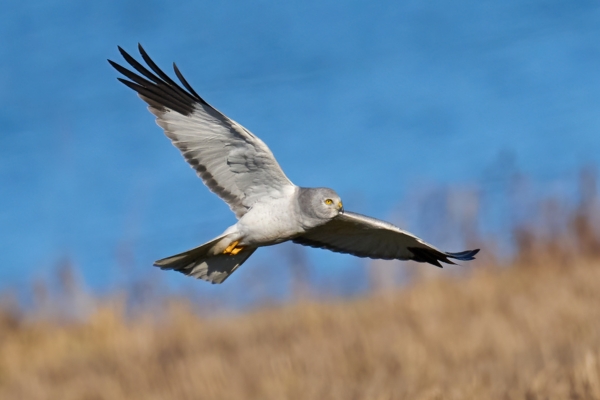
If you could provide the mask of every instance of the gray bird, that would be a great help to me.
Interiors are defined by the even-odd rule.
[[[157,261],[153,264],[163,269],[173,270],[214,283],[221,283],[251,256],[257,248],[290,241],[308,246],[375,259],[424,261],[442,268],[440,262],[455,264],[449,259],[473,260],[479,249],[455,253],[443,252],[413,235],[389,223],[352,212],[344,211],[341,198],[334,190],[327,188],[304,188],[296,186],[287,178],[268,147],[255,135],[211,106],[195,92],[174,64],[174,71],[184,88],[177,84],[156,65],[139,44],[140,54],[150,70],[141,64],[119,47],[120,54],[138,73],[133,72],[108,59],[109,63],[128,79],[117,79],[138,93],[139,97],[147,103],[158,124],[208,188],[228,204],[238,219],[237,223],[229,227],[221,235],[198,247]]]

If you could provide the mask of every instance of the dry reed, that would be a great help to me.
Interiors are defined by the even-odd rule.
[[[173,303],[162,317],[125,319],[117,307],[106,305],[83,323],[58,323],[44,320],[24,321],[5,312],[0,327],[0,399],[367,399],[600,399],[600,263],[579,262],[564,266],[547,265],[543,268],[490,268],[459,279],[427,280],[407,289],[362,299],[321,304],[302,303],[221,318],[201,318],[182,303]]]

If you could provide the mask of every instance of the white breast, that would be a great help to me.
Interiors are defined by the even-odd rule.
[[[296,219],[295,207],[291,202],[292,197],[282,197],[284,198],[273,199],[267,203],[257,203],[237,222],[237,228],[242,235],[242,240],[241,244],[248,245],[267,245],[279,243],[290,239],[303,231]]]

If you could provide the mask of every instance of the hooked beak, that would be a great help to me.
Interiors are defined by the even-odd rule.
[[[343,213],[344,211],[342,202],[340,201],[338,204],[338,209],[340,213]]]

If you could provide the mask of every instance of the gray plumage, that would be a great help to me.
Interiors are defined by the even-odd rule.
[[[341,199],[334,190],[327,188],[299,188],[287,178],[268,147],[249,131],[211,106],[194,91],[174,63],[174,70],[184,89],[155,65],[140,44],[139,51],[150,70],[141,64],[119,47],[122,56],[137,72],[133,72],[109,60],[110,64],[128,79],[117,78],[136,92],[148,104],[150,112],[156,116],[157,123],[203,181],[207,187],[227,203],[238,219],[237,223],[227,229],[223,234],[196,248],[155,262],[161,269],[170,269],[214,283],[221,283],[242,264],[259,247],[271,245],[290,240],[300,244],[363,257],[406,260],[425,262],[441,267],[440,262],[454,264],[450,259],[472,260],[479,249],[457,253],[443,252],[389,223],[343,210]]]

